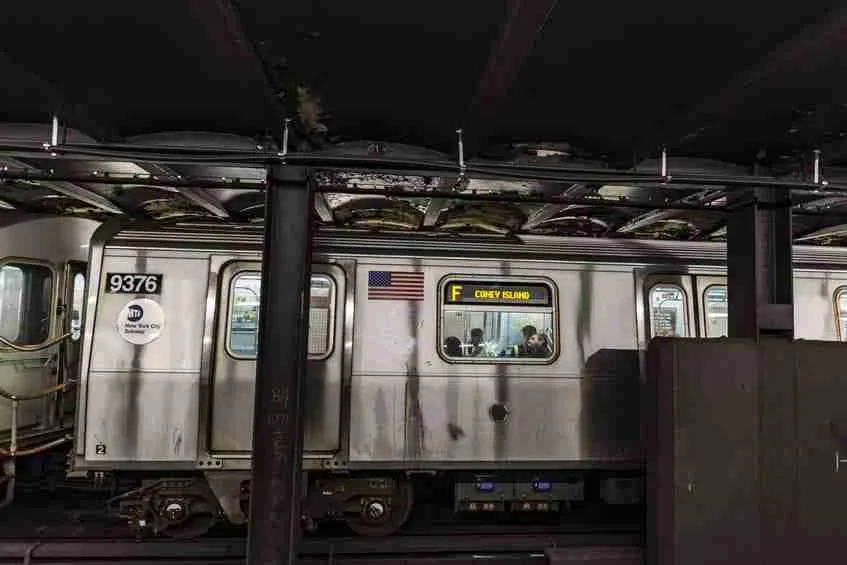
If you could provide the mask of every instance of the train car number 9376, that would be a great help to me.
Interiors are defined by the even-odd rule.
[[[107,273],[106,282],[106,293],[131,294],[160,294],[163,278],[163,274],[131,273]]]

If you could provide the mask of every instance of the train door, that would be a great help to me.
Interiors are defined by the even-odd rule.
[[[694,298],[697,307],[699,330],[698,337],[715,338],[728,336],[728,315],[727,284],[726,277],[720,276],[696,276],[694,287],[696,294]]]
[[[82,314],[84,310],[84,299],[86,288],[87,263],[72,261],[66,264],[64,275],[64,287],[62,293],[62,333],[70,335],[64,342],[59,366],[61,382],[66,383],[77,381],[79,377],[82,342]],[[71,388],[62,396],[60,417],[64,420],[73,417],[76,395]]]
[[[645,306],[644,311],[646,315],[646,340],[644,344],[654,337],[690,337],[696,335],[696,327],[692,299],[694,292],[691,276],[686,275],[670,274],[666,275],[658,274],[651,274],[644,279],[644,294],[643,299]]]
[[[217,457],[245,457],[252,449],[252,437],[261,271],[261,263],[239,261],[227,264],[220,278],[217,336],[212,374],[211,409],[209,444],[210,450]],[[332,457],[341,447],[342,380],[346,297],[346,279],[344,270],[334,264],[317,264],[312,267],[310,295],[308,351],[304,432],[304,451],[308,457]]]

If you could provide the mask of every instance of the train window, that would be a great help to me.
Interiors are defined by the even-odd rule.
[[[230,292],[230,305],[227,347],[229,354],[238,358],[255,358],[258,350],[258,330],[261,275],[255,272],[245,272],[237,275],[232,282]],[[311,279],[308,344],[308,356],[313,359],[326,357],[332,349],[332,333],[335,303],[335,284],[332,278],[325,275],[312,275]]]
[[[81,273],[76,273],[73,278],[73,287],[71,299],[70,325],[71,339],[78,342],[81,336],[81,332],[82,324],[81,324],[85,286],[85,275]]]
[[[52,270],[47,267],[28,263],[5,263],[0,270],[0,336],[18,345],[35,345],[45,342],[49,336],[53,282]]]
[[[651,337],[687,337],[686,310],[686,298],[685,293],[679,286],[668,284],[657,284],[650,289],[649,300],[651,308],[650,327]]]
[[[706,337],[724,337],[728,335],[728,314],[727,287],[724,285],[709,285],[704,292],[703,299],[705,318],[705,331]]]
[[[546,283],[505,280],[496,281],[456,280],[450,279],[443,285],[441,325],[441,355],[449,361],[482,362],[541,362],[550,363],[556,353],[555,308],[553,288]]]
[[[0,336],[14,343],[20,335],[21,327],[22,299],[23,293],[23,272],[20,268],[10,265],[4,265],[0,271]]]
[[[835,303],[837,318],[839,341],[847,341],[847,287],[840,287],[835,294]]]

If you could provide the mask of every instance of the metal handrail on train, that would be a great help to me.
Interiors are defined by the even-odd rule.
[[[0,397],[11,400],[11,416],[10,445],[8,449],[0,448],[0,457],[15,457],[24,453],[17,451],[17,433],[18,429],[17,415],[20,402],[39,399],[54,393],[66,390],[73,382],[70,381],[52,386],[35,393],[25,394],[12,393],[0,387]],[[0,336],[0,344],[8,347],[17,351],[25,351],[30,352],[42,350],[61,342],[72,335],[68,332],[35,346],[20,346]],[[33,448],[26,451],[36,453],[48,448],[41,445],[41,448]]]
[[[52,346],[62,341],[72,334],[69,332],[40,344],[34,345],[19,345],[0,336],[0,345],[21,352],[33,352],[42,350]]]
[[[0,387],[0,397],[11,401],[11,424],[9,449],[0,448],[0,459],[7,459],[3,463],[3,475],[0,479],[0,486],[5,484],[6,490],[5,496],[0,501],[0,510],[13,502],[16,478],[15,460],[17,457],[33,455],[43,452],[73,440],[73,435],[68,435],[31,448],[19,450],[17,446],[18,424],[18,410],[20,402],[39,399],[54,393],[66,390],[77,383],[73,381],[67,382],[51,386],[36,393],[24,394],[15,394]],[[0,336],[0,344],[16,351],[31,352],[42,350],[61,342],[71,336],[69,332],[35,346],[20,346]]]

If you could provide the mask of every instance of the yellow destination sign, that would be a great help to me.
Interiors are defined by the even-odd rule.
[[[486,283],[474,281],[455,281],[448,284],[445,289],[445,302],[452,304],[490,304],[513,305],[517,304],[537,306],[549,306],[551,302],[551,293],[549,287],[543,284],[508,284]]]

